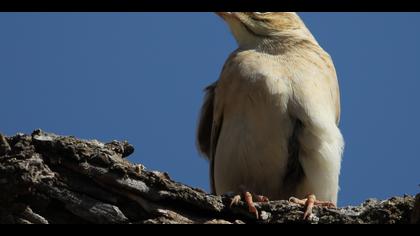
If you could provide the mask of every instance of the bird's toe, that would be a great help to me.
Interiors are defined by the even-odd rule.
[[[304,209],[304,213],[303,218],[304,220],[309,219],[309,218],[312,214],[312,210],[314,205],[330,208],[336,208],[336,206],[333,202],[329,201],[323,201],[317,200],[315,195],[314,194],[310,194],[306,197],[308,198],[300,199],[295,197],[291,197],[289,198],[289,202],[295,203],[301,205],[305,207]]]

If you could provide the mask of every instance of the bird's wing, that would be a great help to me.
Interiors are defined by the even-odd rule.
[[[335,78],[334,84],[335,84],[333,93],[335,94],[333,96],[335,101],[336,115],[336,123],[338,126],[340,119],[341,106],[340,103],[340,93],[338,84],[338,80]],[[334,75],[336,75],[335,72]]]
[[[320,114],[309,110],[320,110],[329,103],[328,100],[332,102],[332,109],[336,124],[338,124],[340,119],[340,94],[336,71],[332,60],[329,54],[320,48],[318,44],[309,43],[304,45],[312,50],[306,56],[307,63],[303,63],[305,69],[302,69],[300,74],[306,79],[298,81],[294,88],[294,95],[293,102],[294,106],[290,115],[293,123],[293,130],[288,142],[288,161],[285,179],[285,188],[291,188],[302,179],[305,174],[300,159],[302,144],[300,138],[306,126],[313,122],[319,117],[312,117]],[[313,78],[314,73],[318,78]]]
[[[201,110],[198,127],[197,138],[197,142],[199,151],[210,161],[210,173],[211,189],[212,193],[215,193],[214,178],[214,156],[219,135],[221,128],[222,123],[222,119],[220,114],[216,114],[215,109],[215,93],[217,81],[206,88],[205,91],[206,95]]]
[[[298,183],[300,183],[304,176],[304,172],[301,164],[299,160],[300,146],[299,135],[300,137],[303,127],[302,123],[298,118],[293,118],[293,130],[291,135],[288,141],[288,157],[287,166],[284,178],[283,188],[284,188],[283,192],[293,193]]]
[[[215,89],[217,82],[216,82],[205,88],[205,96],[203,106],[202,104],[199,120],[197,134],[197,145],[199,150],[207,159],[211,160],[211,140],[213,121],[214,107]]]
[[[292,78],[293,92],[289,105],[289,113],[292,118],[301,122],[301,125],[295,126],[294,131],[297,135],[292,135],[289,141],[289,147],[294,147],[290,143],[295,143],[300,147],[295,149],[300,152],[291,160],[298,160],[295,164],[299,164],[303,173],[306,184],[300,186],[298,191],[306,192],[315,191],[315,194],[321,199],[336,202],[338,187],[338,180],[343,142],[341,134],[337,126],[340,116],[340,103],[337,76],[331,59],[328,54],[319,49],[314,48],[316,53],[309,52],[306,56],[307,63],[300,63],[298,76]],[[288,172],[289,175],[294,176],[294,172]],[[289,169],[293,170],[293,166]]]
[[[332,115],[337,126],[340,119],[340,94],[338,81],[336,71],[332,60],[329,54],[319,47],[310,45],[315,53],[308,53],[306,57],[307,62],[302,64],[304,67],[300,69],[300,80],[294,80],[294,102],[299,106],[294,108],[294,116],[300,119],[304,124],[311,120],[325,118],[324,115],[328,116]],[[318,112],[327,108],[328,106],[328,112]]]
[[[320,48],[317,49],[320,61],[324,62],[322,67],[315,68],[314,70],[319,69],[319,70],[325,72],[323,73],[325,76],[321,78],[326,81],[327,87],[326,87],[330,94],[330,99],[332,100],[334,108],[333,107],[335,114],[335,121],[338,126],[339,123],[341,110],[340,107],[340,93],[337,75],[334,64],[330,55],[326,52]]]
[[[340,119],[341,108],[340,101],[340,93],[337,75],[334,65],[331,58],[329,54],[326,53],[326,62],[328,70],[328,72],[330,75],[327,79],[331,89],[331,96],[334,103],[335,109],[335,113],[336,123],[338,126]]]

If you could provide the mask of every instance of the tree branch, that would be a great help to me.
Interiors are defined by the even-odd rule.
[[[210,195],[199,189],[190,187],[171,180],[167,173],[146,170],[143,165],[131,163],[123,158],[133,153],[134,148],[126,142],[114,141],[106,144],[93,140],[85,140],[46,133],[37,129],[30,135],[19,134],[12,137],[0,136],[0,223],[44,224],[49,223],[420,223],[420,194],[416,199],[412,196],[394,197],[385,201],[369,200],[360,206],[335,209],[314,208],[314,217],[307,221],[302,221],[303,207],[284,201],[275,201],[256,205],[262,216],[258,220],[247,211],[247,207],[242,203],[232,208],[228,204],[231,199],[227,196],[216,196]]]

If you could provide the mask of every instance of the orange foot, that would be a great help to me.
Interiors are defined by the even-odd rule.
[[[299,199],[295,197],[293,197],[289,198],[289,201],[297,204],[305,206],[305,211],[303,217],[304,220],[308,219],[308,218],[312,213],[312,209],[314,205],[324,206],[325,207],[330,208],[334,208],[336,207],[335,204],[329,201],[324,201],[316,200],[316,198],[314,194],[310,194],[304,199]]]
[[[258,220],[259,216],[258,211],[255,206],[254,201],[255,198],[255,202],[267,202],[270,200],[266,197],[261,195],[255,195],[253,196],[250,192],[246,191],[243,194],[244,199],[249,209],[249,212],[255,214],[255,215]],[[233,197],[230,204],[230,207],[237,204],[241,201],[241,195],[238,194]],[[253,198],[254,196],[254,200]]]

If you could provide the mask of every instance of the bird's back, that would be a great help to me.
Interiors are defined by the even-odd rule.
[[[218,139],[214,156],[214,185],[217,195],[231,191],[238,191],[241,186],[256,193],[261,194],[273,199],[280,199],[289,196],[291,189],[285,186],[284,178],[287,172],[289,139],[292,135],[295,121],[289,114],[288,107],[289,99],[292,94],[290,75],[287,66],[278,60],[274,60],[266,55],[252,50],[248,51],[237,51],[228,59],[215,90],[215,105],[223,115],[223,122]]]

